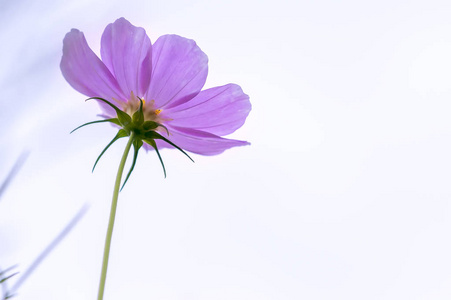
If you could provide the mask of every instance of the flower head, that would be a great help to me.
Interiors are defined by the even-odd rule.
[[[122,128],[117,138],[129,135],[133,132],[139,137],[141,133],[140,142],[148,149],[154,148],[156,150],[163,148],[176,148],[203,155],[216,155],[232,147],[248,145],[248,142],[224,138],[222,136],[230,134],[243,125],[251,109],[249,98],[237,84],[230,84],[201,91],[206,81],[208,59],[194,41],[175,35],[163,35],[153,45],[144,29],[133,25],[123,17],[106,27],[101,39],[101,59],[90,49],[82,32],[74,28],[64,37],[63,54],[60,67],[65,78],[73,88],[91,98],[99,100],[106,121],[114,123]],[[120,120],[129,116],[131,124],[125,125]],[[149,128],[142,133],[144,123]],[[147,133],[148,139],[142,138]]]

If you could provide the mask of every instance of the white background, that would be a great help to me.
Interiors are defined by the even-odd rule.
[[[95,299],[115,173],[126,141],[117,142],[105,155],[92,175],[91,168],[98,154],[116,133],[110,125],[93,125],[70,135],[72,128],[97,118],[99,108],[69,86],[59,71],[63,36],[74,27],[84,32],[91,47],[98,53],[101,35],[105,26],[122,16],[145,29],[153,42],[162,34],[175,33],[195,40],[209,57],[209,75],[206,88],[233,82],[239,84],[250,97],[253,107],[246,124],[231,137],[251,141],[251,146],[232,149],[216,157],[193,156],[195,165],[177,151],[161,151],[169,174],[165,180],[155,153],[141,152],[136,169],[120,197],[112,247],[105,299],[314,299],[451,299],[451,126],[451,1],[304,1],[196,0],[62,1],[0,1],[0,182],[23,151],[29,151],[28,159],[0,201],[0,268],[16,264],[22,273],[86,202],[91,206],[85,217],[20,288],[18,299]]]

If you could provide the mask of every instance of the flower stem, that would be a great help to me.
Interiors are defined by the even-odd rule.
[[[132,132],[130,136],[122,157],[118,170],[115,183],[111,207],[109,220],[107,232],[105,242],[103,260],[99,287],[98,294],[98,300],[102,300],[103,298],[105,286],[107,272],[109,256],[111,242],[114,224],[119,192],[121,180],[125,164],[131,147],[134,140],[134,133]]]

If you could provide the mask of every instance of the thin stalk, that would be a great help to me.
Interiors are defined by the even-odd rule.
[[[98,295],[98,300],[102,300],[103,298],[105,286],[107,272],[109,256],[111,242],[114,224],[117,206],[118,198],[122,176],[125,164],[131,147],[134,139],[134,133],[132,132],[130,136],[122,157],[118,170],[115,183],[111,207],[109,220],[105,243],[103,260]]]

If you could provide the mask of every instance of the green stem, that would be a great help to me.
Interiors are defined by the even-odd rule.
[[[112,201],[110,214],[107,232],[105,242],[103,261],[100,281],[98,295],[98,300],[102,300],[103,298],[105,286],[107,272],[109,256],[111,242],[114,224],[120,186],[122,175],[127,158],[134,139],[134,133],[132,132],[129,139],[123,154],[118,170],[115,183]]]

